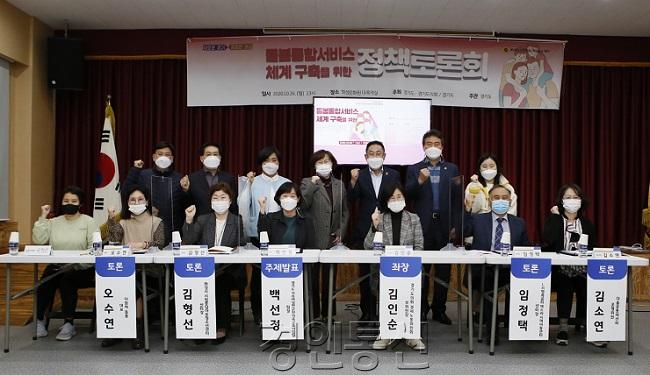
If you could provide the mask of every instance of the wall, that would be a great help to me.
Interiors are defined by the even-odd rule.
[[[51,93],[46,84],[47,65],[46,50],[46,40],[54,32],[43,23],[19,10],[4,0],[0,0],[0,55],[11,62],[10,97],[10,152],[9,217],[11,222],[17,222],[22,244],[31,241],[31,226],[39,214],[40,206],[51,201],[54,190],[54,149],[55,131]],[[0,242],[0,248],[7,245]]]

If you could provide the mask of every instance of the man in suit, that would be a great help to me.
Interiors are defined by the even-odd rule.
[[[221,169],[222,159],[221,147],[215,143],[209,142],[202,145],[199,151],[200,160],[204,167],[192,173],[188,176],[184,176],[181,180],[181,188],[188,194],[189,204],[195,204],[198,216],[212,212],[209,194],[210,188],[221,182],[228,184],[235,195],[230,207],[230,212],[238,214],[237,201],[237,194],[238,188],[236,179],[233,175]]]
[[[350,202],[358,201],[359,205],[357,225],[350,240],[352,249],[364,249],[363,244],[365,237],[369,230],[372,222],[371,215],[379,205],[379,199],[380,193],[385,187],[399,182],[400,178],[399,173],[393,169],[382,166],[386,156],[385,147],[381,141],[371,141],[366,146],[365,158],[368,164],[368,168],[358,169],[352,169],[351,174],[350,187],[348,191],[348,198]],[[362,315],[360,321],[377,321],[378,317],[376,309],[376,302],[370,289],[369,279],[365,278],[360,284],[361,304]],[[370,272],[369,264],[359,264],[359,275],[363,276]]]
[[[447,245],[456,233],[460,233],[460,219],[463,210],[451,210],[450,207],[459,207],[460,191],[461,190],[458,167],[454,164],[443,160],[442,155],[444,140],[442,133],[435,128],[423,134],[422,141],[423,149],[426,155],[425,159],[409,167],[407,171],[406,188],[407,195],[415,204],[416,212],[420,218],[424,237],[424,250],[439,250]],[[425,268],[423,272],[422,299],[422,320],[426,321],[429,309],[432,311],[433,319],[445,325],[450,325],[451,321],[446,314],[447,288],[439,283],[434,283],[434,291],[432,304],[428,304],[429,278]],[[449,283],[451,266],[447,264],[439,264],[431,267],[435,272],[435,276],[444,282]]]
[[[122,191],[128,191],[131,186],[137,185],[144,186],[150,189],[152,207],[158,211],[157,215],[163,220],[165,232],[165,243],[171,243],[171,231],[179,231],[183,225],[184,211],[187,206],[187,194],[183,191],[181,181],[181,174],[174,170],[174,148],[172,144],[161,140],[154,147],[152,158],[154,164],[153,168],[143,169],[144,164],[143,160],[135,160],[122,186]]]
[[[500,250],[502,245],[502,237],[504,233],[510,233],[510,242],[511,248],[515,246],[529,246],[529,240],[524,220],[516,216],[507,213],[511,202],[511,192],[505,187],[501,185],[494,185],[489,193],[490,205],[492,212],[488,213],[473,215],[468,217],[466,229],[466,234],[473,236],[472,247],[473,250]],[[501,267],[503,268],[499,274],[499,287],[509,283],[510,277],[507,267]],[[494,273],[493,268],[486,268],[485,277],[485,285],[493,285],[494,279]],[[491,321],[492,303],[486,300],[484,311],[486,312],[484,320],[489,323]],[[480,267],[473,267],[472,272],[473,280],[480,280],[481,272]]]

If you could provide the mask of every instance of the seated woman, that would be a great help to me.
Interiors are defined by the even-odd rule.
[[[133,185],[127,190],[122,203],[121,220],[116,220],[117,215],[114,209],[109,208],[107,222],[109,243],[116,243],[130,246],[134,250],[155,247],[162,249],[165,245],[165,239],[164,224],[160,218],[153,216],[149,191],[140,185]],[[138,350],[144,348],[143,335],[143,315],[142,296],[139,292],[136,303],[137,337],[132,343],[132,348]],[[122,340],[120,339],[103,339],[101,347],[110,347]]]
[[[555,251],[574,250],[578,249],[578,243],[581,234],[588,235],[588,248],[593,249],[596,245],[596,229],[593,223],[583,216],[586,205],[586,200],[582,190],[577,184],[567,184],[560,188],[556,201],[559,214],[550,214],[545,223],[543,233],[543,251]],[[552,275],[552,285],[557,294],[557,308],[560,328],[556,338],[556,344],[564,346],[568,345],[568,323],[571,313],[574,293],[576,297],[576,330],[585,323],[587,302],[586,297],[587,290],[586,267],[582,266],[566,266],[554,267]],[[594,346],[602,347],[606,346],[606,342],[592,342]]]
[[[414,250],[423,250],[423,235],[420,220],[418,216],[405,210],[406,205],[404,188],[398,183],[389,186],[380,192],[379,203],[380,209],[376,209],[372,216],[372,225],[365,238],[364,244],[364,248],[368,249],[372,249],[375,232],[383,232],[383,245],[399,245],[412,246]],[[370,282],[372,293],[377,297],[379,286],[378,287],[379,277],[377,273],[378,265],[374,264],[371,267],[372,277]],[[424,350],[425,346],[421,339],[409,339],[405,341],[410,348],[417,350]],[[386,349],[391,340],[378,338],[373,344],[373,349],[380,350]]]
[[[286,182],[278,188],[273,200],[282,207],[280,211],[270,213],[266,214],[267,204],[266,197],[259,197],[258,200],[260,207],[260,211],[258,221],[258,232],[267,231],[269,238],[269,244],[294,244],[296,248],[305,249],[313,249],[315,246],[314,231],[314,227],[312,218],[304,214],[298,207],[302,199],[301,191],[293,182]]]
[[[183,244],[201,244],[209,247],[218,246],[224,246],[233,248],[245,245],[246,241],[243,230],[242,218],[238,215],[229,212],[229,208],[235,197],[229,184],[221,182],[212,186],[209,191],[209,195],[213,212],[201,215],[195,221],[196,208],[193,204],[185,210],[186,218],[183,229]],[[217,339],[212,343],[217,344],[223,343],[227,336],[231,321],[231,290],[246,282],[246,276],[243,265],[237,265],[219,264],[214,271],[224,269],[222,273],[215,278]]]
[[[93,233],[99,231],[98,227],[92,217],[80,213],[82,202],[85,198],[85,194],[81,188],[74,186],[69,186],[64,189],[61,208],[62,215],[48,219],[51,209],[50,205],[41,206],[41,215],[33,225],[32,239],[34,243],[40,245],[49,244],[53,250],[85,250],[91,247]],[[62,308],[65,318],[64,323],[59,329],[56,339],[62,341],[70,340],[76,333],[73,321],[77,303],[78,289],[93,287],[95,279],[95,271],[92,264],[75,264],[71,267],[60,264],[50,264],[45,269],[41,277],[42,279],[56,274],[53,278],[41,285],[37,290],[37,337],[44,337],[48,335],[46,314],[53,302],[56,290],[59,289],[61,294]],[[64,272],[59,273],[63,268]]]

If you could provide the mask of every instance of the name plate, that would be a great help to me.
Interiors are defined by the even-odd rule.
[[[52,249],[50,245],[26,245],[24,251],[24,255],[29,256],[47,256],[51,255],[52,251]]]
[[[620,250],[621,249],[613,248],[594,248],[592,253],[592,257],[597,258],[621,258],[622,256]]]
[[[208,248],[206,246],[194,245],[183,245],[180,249],[178,255],[179,256],[187,257],[196,256],[208,256],[209,254]]]
[[[530,247],[520,246],[516,246],[513,248],[512,255],[514,257],[527,258],[540,257],[542,253],[540,247]]]
[[[268,253],[269,256],[292,256],[297,254],[299,249],[297,249],[294,245],[293,247],[285,246],[269,246]]]
[[[111,256],[115,257],[126,256],[131,256],[132,254],[131,248],[128,246],[120,246],[109,245],[105,246],[102,252],[101,256]]]
[[[414,251],[412,247],[413,246],[403,246],[393,245],[389,245],[385,247],[384,255],[389,256],[412,256],[414,255]]]

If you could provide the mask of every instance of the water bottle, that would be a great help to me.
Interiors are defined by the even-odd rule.
[[[101,233],[99,232],[94,232],[92,236],[92,247],[90,251],[90,255],[94,255],[96,256],[101,255],[102,251],[102,242]]]
[[[180,250],[182,241],[181,236],[179,231],[173,231],[172,234],[172,247],[173,255],[180,255]]]
[[[10,235],[8,243],[9,254],[12,255],[17,255],[19,251],[19,233],[17,232],[11,232]]]
[[[266,256],[268,255],[269,243],[269,239],[268,234],[266,231],[262,231],[259,236],[260,244],[260,251],[262,256]]]
[[[373,248],[375,255],[379,255],[383,254],[384,250],[383,237],[383,232],[375,232],[375,234],[373,240]]]
[[[579,257],[587,257],[588,253],[588,235],[584,234],[580,234],[580,238],[578,243]]]
[[[508,256],[511,248],[511,244],[510,233],[506,232],[502,234],[502,236],[500,246],[500,254],[503,256]]]

